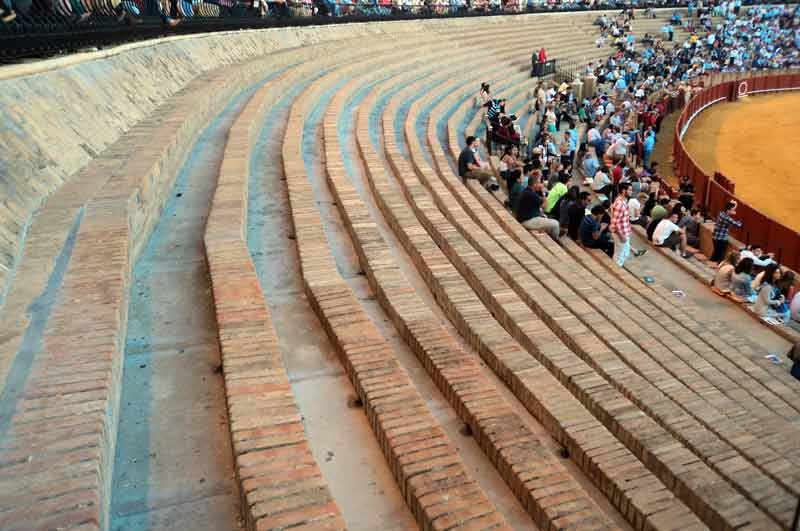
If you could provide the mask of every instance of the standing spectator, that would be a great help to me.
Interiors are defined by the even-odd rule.
[[[546,232],[553,240],[558,241],[560,230],[559,221],[543,217],[541,208],[544,201],[543,194],[543,183],[538,179],[529,179],[527,187],[523,191],[520,196],[519,203],[516,215],[516,219],[527,229],[532,231],[536,230]]]
[[[605,208],[601,205],[596,205],[591,209],[591,213],[585,216],[581,222],[579,230],[581,242],[587,248],[601,249],[611,258],[613,258],[614,252],[614,243],[611,238],[605,230],[607,227],[600,222],[605,212]]]
[[[642,164],[646,167],[650,168],[650,160],[654,147],[656,139],[655,133],[652,129],[648,129],[645,133],[644,139],[642,144],[643,148],[643,153]]]
[[[631,229],[628,202],[630,194],[630,187],[629,183],[621,183],[619,186],[619,192],[612,206],[612,211],[610,229],[616,240],[619,244],[619,251],[617,259],[617,264],[622,268],[631,251]],[[634,256],[638,257],[644,254],[645,250],[634,251]]]
[[[661,29],[661,32],[666,35],[668,41],[672,42],[673,41],[673,37],[674,31],[672,24],[668,22],[668,23],[664,25]]]
[[[717,219],[712,237],[714,250],[712,255],[709,260],[713,262],[718,262],[722,260],[726,254],[728,243],[728,237],[729,227],[732,225],[738,228],[743,226],[742,222],[732,218],[735,216],[737,204],[735,201],[729,201],[724,208],[719,214]]]

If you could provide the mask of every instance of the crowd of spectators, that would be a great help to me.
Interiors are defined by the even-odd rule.
[[[244,0],[114,0],[99,3],[81,0],[58,0],[51,2],[39,2],[35,0],[0,0],[0,25],[15,23],[30,24],[40,20],[51,24],[53,15],[78,23],[93,19],[116,19],[122,22],[133,23],[144,17],[161,17],[165,23],[173,24],[196,17],[255,16],[283,18],[287,17],[318,16],[335,17],[356,15],[367,16],[386,16],[395,14],[418,15],[451,15],[537,12],[596,9],[609,9],[621,6],[623,2],[615,0]],[[653,4],[665,5],[664,0],[659,0]]]
[[[694,189],[690,178],[683,176],[677,189],[666,191],[652,155],[669,99],[687,102],[702,85],[703,76],[712,72],[786,68],[800,64],[800,7],[760,6],[741,11],[741,1],[735,0],[712,4],[689,3],[688,14],[673,13],[659,35],[645,35],[639,44],[631,32],[637,16],[653,17],[652,9],[638,13],[629,8],[614,16],[601,15],[596,21],[601,33],[596,44],[613,48],[607,60],[591,62],[582,73],[595,76],[598,89],[596,97],[578,99],[569,83],[539,83],[534,89],[530,109],[538,122],[529,141],[520,137],[514,118],[505,116],[505,100],[492,98],[486,85],[479,96],[497,136],[488,140],[500,143],[499,173],[508,193],[508,206],[525,228],[545,232],[553,238],[571,237],[586,247],[600,249],[622,266],[630,255],[640,256],[647,250],[631,248],[632,226],[640,225],[654,245],[671,249],[690,259],[700,246],[700,230],[705,217],[694,202]],[[735,217],[735,203],[720,211],[712,236],[714,251],[710,260],[719,264],[714,289],[752,306],[755,313],[775,321],[800,320],[800,294],[796,294],[794,273],[784,270],[756,245],[726,256],[729,228],[742,225]],[[683,40],[676,42],[675,33],[679,30]]]

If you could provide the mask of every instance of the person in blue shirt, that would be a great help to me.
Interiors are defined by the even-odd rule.
[[[673,40],[674,30],[672,24],[668,23],[662,27],[661,32],[667,35],[667,37],[668,41],[672,42]]]
[[[586,178],[591,180],[597,172],[599,165],[597,158],[593,155],[591,151],[587,151],[585,155],[582,163],[582,167],[583,173]]]
[[[591,209],[591,213],[585,216],[581,222],[579,229],[580,240],[584,247],[603,250],[609,257],[613,257],[614,253],[614,243],[606,230],[606,224],[601,222],[606,210],[602,205],[596,205]]]
[[[650,164],[650,160],[656,139],[655,132],[650,128],[645,132],[643,143],[643,166],[649,168]]]

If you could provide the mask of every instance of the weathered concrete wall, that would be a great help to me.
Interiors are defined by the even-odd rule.
[[[355,39],[362,45],[374,39],[390,38],[394,35],[456,29],[462,27],[468,32],[478,25],[508,23],[506,16],[475,19],[390,22],[232,32],[171,38],[122,46],[113,49],[0,69],[0,307],[23,248],[24,234],[30,218],[42,201],[94,157],[198,75],[211,70],[268,54],[283,53],[306,45]],[[564,13],[544,16],[569,16]]]

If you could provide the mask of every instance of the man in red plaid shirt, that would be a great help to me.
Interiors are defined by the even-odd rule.
[[[631,252],[631,228],[628,201],[630,194],[630,185],[628,182],[619,184],[619,192],[612,206],[610,230],[619,243],[619,253],[617,259],[617,263],[621,268]],[[646,250],[634,251],[634,256],[638,257],[644,254]]]

